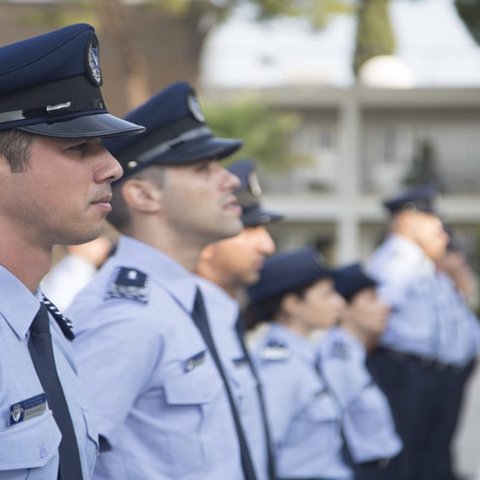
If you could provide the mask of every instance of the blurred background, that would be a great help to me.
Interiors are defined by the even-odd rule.
[[[440,190],[440,212],[467,253],[474,271],[480,272],[480,0],[56,0],[0,1],[0,44],[5,44],[74,22],[93,23],[101,40],[100,60],[106,81],[103,90],[109,110],[120,116],[175,80],[185,80],[195,85],[212,129],[219,135],[244,138],[247,145],[234,159],[248,155],[257,163],[267,206],[286,214],[286,220],[271,227],[279,249],[308,243],[320,249],[335,263],[367,258],[384,234],[385,215],[380,201],[408,187],[433,181]],[[456,446],[460,471],[468,478],[475,478],[480,447],[480,374],[472,382]]]

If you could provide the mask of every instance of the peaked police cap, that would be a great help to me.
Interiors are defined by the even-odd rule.
[[[126,115],[125,119],[131,122],[138,123],[145,125],[147,129],[145,133],[134,138],[125,138],[106,141],[105,145],[109,150],[120,162],[124,169],[123,179],[144,168],[153,165],[169,165],[167,166],[194,164],[209,159],[221,160],[241,148],[242,140],[219,138],[215,137],[206,123],[205,117],[200,107],[194,89],[186,82],[177,82],[160,91],[146,102]]]
[[[386,200],[383,203],[384,207],[392,214],[405,210],[414,210],[429,213],[436,213],[434,205],[435,198],[437,193],[436,188],[430,184],[429,185],[425,185],[411,189],[399,195]]]
[[[87,24],[76,24],[0,48],[0,131],[11,129],[18,129],[39,135],[67,138],[85,138],[135,134],[145,130],[140,126],[110,115],[101,94],[100,87],[103,80],[99,62],[99,44],[93,28]]]
[[[326,263],[323,258],[319,255],[310,247],[305,247],[283,252],[271,256],[267,258],[260,272],[260,278],[258,282],[247,289],[249,299],[251,303],[262,302],[268,299],[272,298],[292,292],[308,286],[324,278],[333,278],[334,272]]]
[[[377,282],[365,273],[360,263],[354,263],[338,269],[334,273],[335,288],[346,300],[350,302],[356,294],[362,290],[369,288],[373,288],[377,286]]]
[[[268,224],[282,219],[283,215],[267,210],[261,206],[260,198],[262,193],[259,181],[256,174],[254,162],[250,159],[243,159],[235,162],[228,167],[228,170],[240,179],[241,184],[235,193],[238,199],[238,203],[242,208],[242,222],[245,227],[251,227]]]

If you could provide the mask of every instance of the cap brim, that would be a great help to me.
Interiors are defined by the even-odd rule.
[[[65,138],[102,138],[140,134],[145,131],[145,127],[126,121],[107,113],[100,113],[98,114],[81,116],[76,118],[50,123],[41,123],[32,125],[17,127],[19,129],[33,134],[50,137]]]
[[[212,137],[205,137],[192,141],[183,143],[170,150],[149,163],[163,165],[175,165],[190,164],[210,159],[220,160],[225,158],[237,151],[243,144],[241,140]]]
[[[245,227],[250,227],[270,224],[282,220],[284,217],[284,215],[279,214],[265,210],[262,208],[255,208],[257,209],[243,213],[241,217],[242,222]]]

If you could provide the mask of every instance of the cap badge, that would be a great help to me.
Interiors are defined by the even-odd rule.
[[[100,69],[99,60],[99,48],[97,36],[93,35],[88,45],[87,50],[87,57],[86,61],[87,65],[87,72],[89,77],[96,86],[101,86],[102,82],[102,74]]]
[[[205,123],[206,119],[199,104],[198,100],[195,95],[191,94],[189,94],[187,100],[188,107],[190,111],[194,118],[200,122]]]

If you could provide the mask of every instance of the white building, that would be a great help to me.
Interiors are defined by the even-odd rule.
[[[381,199],[401,191],[402,183],[419,144],[424,141],[432,146],[446,191],[440,200],[440,210],[471,252],[475,252],[480,229],[480,105],[480,49],[469,36],[454,10],[452,0],[425,0],[417,2],[393,0],[391,13],[398,44],[397,64],[379,74],[377,70],[365,81],[376,88],[354,85],[350,67],[355,26],[353,17],[344,16],[334,19],[324,31],[314,33],[299,21],[285,20],[265,25],[255,24],[241,15],[222,26],[210,39],[204,54],[203,71],[204,94],[226,103],[246,90],[258,92],[260,99],[283,111],[294,111],[302,117],[302,126],[293,141],[293,147],[314,157],[314,164],[275,178],[262,178],[268,205],[286,214],[286,220],[272,229],[282,247],[307,242],[321,245],[334,260],[341,262],[367,257],[380,238],[387,218],[381,207]],[[383,85],[398,88],[378,88],[379,83]]]

